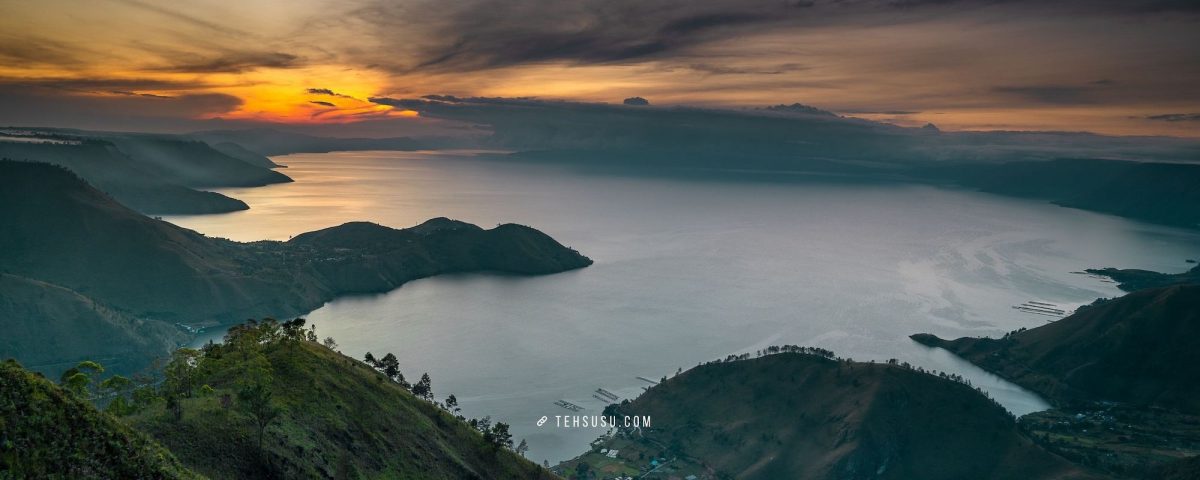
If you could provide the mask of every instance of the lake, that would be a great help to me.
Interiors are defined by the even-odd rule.
[[[217,215],[165,217],[169,221],[208,235],[243,240],[277,239],[358,219],[403,228],[440,215],[489,227],[509,222],[534,226],[595,260],[590,268],[549,276],[451,275],[415,281],[387,294],[336,299],[308,315],[321,337],[334,336],[341,351],[357,358],[395,352],[410,382],[429,371],[437,398],[455,393],[466,415],[510,422],[515,441],[528,440],[531,460],[556,462],[580,454],[602,430],[553,428],[554,416],[573,413],[554,405],[560,398],[586,408],[579,414],[598,414],[605,404],[591,395],[599,387],[625,398],[639,394],[648,382],[709,360],[781,344],[815,345],[858,360],[900,359],[922,367],[961,374],[1018,415],[1046,408],[1042,399],[938,350],[928,349],[907,339],[911,333],[928,332],[944,337],[996,335],[1022,327],[1036,327],[1054,318],[1012,308],[1032,300],[1071,308],[1120,293],[1113,284],[1072,271],[1107,266],[1177,272],[1200,251],[1200,235],[1032,201],[923,185],[796,175],[784,183],[699,176],[642,175],[474,159],[469,152],[343,152],[276,157],[296,183],[219,191],[247,202],[251,210]],[[535,424],[541,416],[551,417],[546,427]]]

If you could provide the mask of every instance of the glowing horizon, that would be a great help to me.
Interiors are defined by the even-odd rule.
[[[526,0],[497,5],[484,0],[446,4],[363,0],[347,3],[322,1],[233,3],[209,0],[183,5],[136,0],[93,2],[54,0],[32,4],[10,2],[0,6],[0,96],[19,99],[0,120],[18,123],[24,110],[37,111],[40,104],[53,104],[39,118],[71,124],[72,113],[177,120],[222,120],[294,124],[338,124],[395,120],[397,130],[423,122],[418,112],[371,102],[372,97],[408,98],[429,95],[520,97],[614,103],[631,96],[647,97],[655,104],[740,108],[800,102],[846,115],[907,126],[934,123],[944,130],[1067,130],[1110,134],[1200,137],[1200,34],[1198,10],[1123,7],[1114,3],[1065,2],[1047,7],[971,2],[911,2],[900,8],[887,1],[853,3],[806,2],[782,11],[772,2],[686,2],[667,9],[625,2],[557,4]]]

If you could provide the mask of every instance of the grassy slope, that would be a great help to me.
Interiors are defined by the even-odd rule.
[[[468,478],[523,479],[552,478],[548,472],[506,450],[497,450],[485,444],[480,434],[461,421],[425,401],[419,400],[364,364],[310,342],[290,341],[268,347],[266,355],[274,371],[273,394],[286,410],[281,420],[267,429],[266,446],[269,467],[262,468],[256,450],[256,438],[248,419],[220,406],[219,395],[231,392],[242,364],[236,355],[230,354],[216,360],[204,359],[203,381],[216,389],[215,396],[185,400],[182,425],[169,418],[161,405],[131,418],[131,423],[168,446],[186,465],[215,478],[247,477],[322,478]]]
[[[0,322],[3,326],[3,333],[0,337],[0,353],[22,359],[25,365],[36,371],[55,372],[65,370],[84,360],[97,361],[116,371],[137,371],[150,363],[155,357],[185,341],[188,337],[177,328],[166,323],[140,319],[105,306],[66,288],[14,275],[0,273]]]
[[[948,341],[929,335],[913,336],[918,342],[947,349],[984,368],[1041,394],[1060,406],[1081,400],[1108,400],[1170,408],[1192,413],[1200,413],[1200,349],[1196,341],[1200,336],[1200,285],[1178,285],[1135,292],[1120,298],[1082,309],[1062,320],[1000,339],[964,338]]]
[[[702,365],[667,381],[620,409],[623,415],[651,415],[653,428],[647,434],[655,443],[675,449],[725,476],[754,479],[795,478],[799,479],[852,478],[904,479],[1019,478],[1085,478],[1089,476],[1020,435],[1012,418],[1001,408],[966,385],[897,366],[840,362],[815,356],[785,353],[750,360]]]
[[[137,478],[182,479],[202,477],[184,468],[166,449],[107,414],[98,411],[89,403],[80,400],[43,378],[25,370],[13,361],[0,362],[0,478],[128,479]]]

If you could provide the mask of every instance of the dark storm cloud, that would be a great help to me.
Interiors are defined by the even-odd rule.
[[[426,4],[427,9],[380,1],[358,11],[357,19],[375,27],[377,36],[395,43],[406,41],[408,33],[396,26],[412,22],[430,31],[423,37],[430,40],[418,47],[416,68],[447,70],[471,70],[548,61],[564,61],[584,64],[622,62],[661,57],[716,38],[724,38],[746,29],[776,23],[804,9],[772,0],[697,2],[636,2],[632,0],[567,2],[535,0],[498,1],[480,0],[453,4]]]
[[[139,0],[115,0],[126,5],[158,14],[192,26],[219,33],[235,36],[243,36],[247,35],[246,33],[221,23],[208,20],[204,18],[184,13],[175,8],[170,8]]]
[[[117,90],[113,90],[108,93],[117,95],[134,96],[148,97],[155,98],[174,98],[169,96],[152,94],[148,93],[143,93],[128,91]]]
[[[1195,121],[1200,122],[1200,113],[1173,113],[1169,114],[1164,114],[1147,116],[1146,119],[1150,120],[1172,122],[1188,122]]]
[[[674,36],[685,35],[715,28],[748,24],[759,23],[770,19],[764,15],[749,14],[732,12],[700,14],[674,20],[666,24],[659,29],[659,33],[666,36]]]
[[[7,35],[0,35],[0,62],[10,66],[43,65],[43,64],[69,66],[81,64],[79,48],[49,39],[34,37],[18,37]]]
[[[336,105],[330,102],[322,101],[310,101],[311,105],[312,104],[328,107],[336,108]]]
[[[305,91],[310,94],[331,96],[335,97],[353,99],[354,97],[336,92],[331,89],[325,88],[309,88]]]
[[[54,87],[12,84],[0,85],[0,102],[5,108],[0,109],[0,124],[34,126],[63,126],[62,118],[71,118],[71,126],[82,128],[144,128],[155,130],[172,123],[186,123],[192,119],[226,113],[241,106],[242,100],[230,95],[215,93],[186,94],[173,96],[139,94],[131,91],[101,95],[80,91],[76,92]]]
[[[928,21],[945,12],[986,20],[990,16],[1017,18],[1047,14],[1128,16],[1168,11],[1200,11],[1200,2],[1168,1],[1123,2],[1115,0],[1042,2],[991,0],[885,0],[784,2],[777,0],[717,0],[702,2],[678,0],[647,2],[632,0],[585,0],[577,2],[557,2],[549,0],[478,0],[466,2],[401,4],[382,0],[372,0],[349,17],[372,28],[374,35],[389,44],[412,46],[417,60],[402,66],[387,58],[372,63],[404,73],[418,69],[445,71],[467,71],[553,61],[581,64],[628,63],[685,56],[698,46],[717,44],[750,33],[788,32],[796,29],[844,26],[848,27]],[[710,68],[711,73],[761,73],[720,66]],[[408,27],[423,29],[423,40],[414,46]],[[699,62],[697,70],[705,70],[710,62]]]
[[[275,52],[232,51],[222,53],[212,56],[198,56],[192,59],[185,59],[162,68],[159,70],[183,73],[239,73],[260,68],[296,68],[303,65],[299,57],[288,53]]]
[[[187,90],[205,88],[208,84],[201,82],[173,81],[156,79],[134,78],[42,78],[38,79],[0,79],[0,87],[19,88],[29,88],[35,91],[57,90],[69,92],[92,93],[138,94],[142,90],[168,91],[173,90]]]

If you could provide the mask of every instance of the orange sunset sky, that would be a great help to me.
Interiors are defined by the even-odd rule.
[[[658,105],[692,105],[739,108],[798,102],[848,115],[910,126],[932,122],[945,130],[1066,130],[1128,135],[1200,136],[1200,11],[1195,2],[1023,1],[575,1],[256,1],[44,0],[36,2],[0,0],[0,122],[6,125],[86,127],[192,129],[214,119],[243,123],[344,124],[383,122],[400,133],[430,121],[418,113],[372,102],[373,97],[403,98],[434,94],[614,102],[636,94]]]

